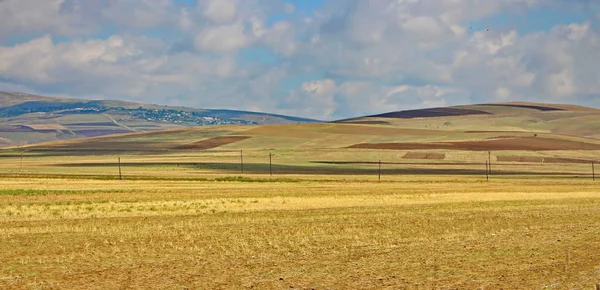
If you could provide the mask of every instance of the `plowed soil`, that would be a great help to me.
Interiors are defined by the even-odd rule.
[[[365,143],[357,144],[347,147],[350,148],[377,149],[404,150],[429,149],[463,150],[472,151],[488,151],[511,150],[546,151],[553,150],[600,150],[600,144],[595,144],[566,140],[542,138],[530,137],[519,137],[515,138],[499,139],[492,140],[470,141],[446,142],[433,142],[429,143],[421,142],[391,143]]]
[[[251,138],[247,136],[225,136],[223,137],[217,137],[179,146],[173,148],[173,149],[194,150],[192,149],[199,150],[203,150],[215,148],[225,145],[237,142]]]

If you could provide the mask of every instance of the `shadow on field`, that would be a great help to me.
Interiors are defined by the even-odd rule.
[[[366,163],[373,167],[355,167],[339,166],[299,165],[286,165],[272,164],[271,169],[269,163],[244,163],[244,173],[249,174],[268,174],[272,171],[273,175],[282,174],[323,175],[378,175],[379,172],[378,163]],[[125,168],[130,167],[147,168],[156,167],[157,172],[166,167],[171,167],[186,168],[191,170],[208,171],[215,171],[215,173],[241,173],[241,168],[239,163],[214,162],[207,163],[193,162],[181,162],[177,163],[171,162],[125,162],[120,165]],[[441,168],[436,164],[418,164],[419,168],[411,167],[381,168],[381,175],[462,175],[485,176],[485,168]],[[494,170],[493,175],[505,175],[509,176],[518,175],[571,175],[569,176],[581,175],[581,173],[554,171],[538,172],[521,170],[517,171],[501,170]],[[118,163],[65,163],[51,165],[58,167],[96,167],[100,168],[109,167],[117,167]],[[473,166],[482,167],[477,164]],[[423,166],[431,166],[428,168]]]

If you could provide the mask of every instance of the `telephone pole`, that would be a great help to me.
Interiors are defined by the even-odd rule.
[[[118,157],[118,162],[119,176],[119,180],[122,180],[122,176],[121,163],[121,159],[122,158]]]
[[[240,150],[240,162],[241,170],[241,174],[244,174],[244,170],[243,157],[243,150]]]

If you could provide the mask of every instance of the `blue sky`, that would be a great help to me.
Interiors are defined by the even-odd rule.
[[[63,0],[0,0],[0,90],[92,99],[118,99],[161,104],[263,111],[329,120],[397,110],[478,102],[527,101],[570,103],[600,107],[600,80],[595,71],[600,63],[600,37],[599,33],[600,5],[593,1],[531,0],[450,1],[344,0],[127,0],[103,1]]]

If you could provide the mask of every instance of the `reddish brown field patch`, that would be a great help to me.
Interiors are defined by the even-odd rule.
[[[350,146],[347,148],[378,149],[403,150],[430,149],[462,150],[473,151],[489,151],[512,150],[537,151],[562,150],[600,150],[600,144],[596,144],[566,140],[530,137],[517,137],[512,138],[488,140],[470,141],[444,142],[428,142],[382,143],[363,143]]]
[[[222,137],[216,137],[209,139],[196,142],[175,147],[172,149],[182,149],[186,150],[191,149],[203,150],[215,148],[225,145],[237,142],[251,138],[247,136],[224,136]]]
[[[406,159],[417,159],[438,160],[444,160],[445,158],[445,153],[441,153],[421,152],[408,152],[401,158]]]

